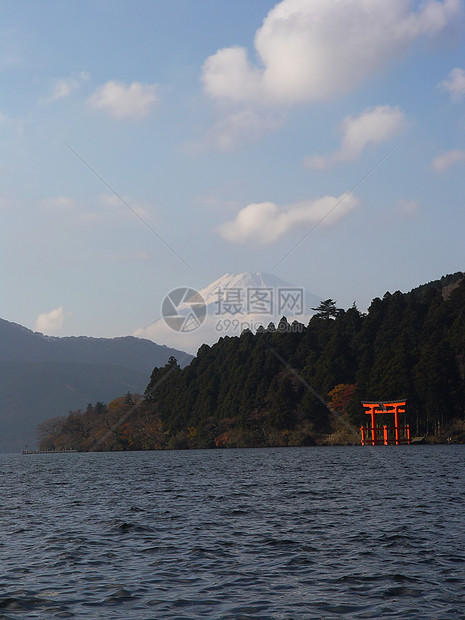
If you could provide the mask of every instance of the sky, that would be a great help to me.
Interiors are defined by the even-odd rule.
[[[465,220],[465,5],[463,0],[281,0],[41,0],[0,0],[0,253],[0,317],[50,335],[112,337],[138,333],[160,317],[161,302],[171,290],[185,285],[200,290],[225,273],[268,272],[321,298],[366,311],[372,299],[397,290],[404,291],[465,268],[463,235]]]

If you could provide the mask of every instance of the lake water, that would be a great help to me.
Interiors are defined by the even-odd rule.
[[[447,446],[412,446],[268,449],[126,453],[88,453],[0,457],[1,512],[0,517],[0,618],[132,618],[136,619],[185,618],[441,618],[465,618],[465,445]]]

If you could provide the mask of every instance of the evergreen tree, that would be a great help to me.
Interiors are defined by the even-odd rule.
[[[336,306],[336,302],[331,299],[328,299],[321,302],[318,307],[311,309],[316,312],[315,317],[322,318],[326,320],[333,318],[335,318],[340,310]]]

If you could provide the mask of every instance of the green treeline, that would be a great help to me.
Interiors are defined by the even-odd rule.
[[[406,294],[398,292],[373,300],[367,313],[362,315],[356,307],[318,312],[306,326],[295,322],[290,325],[284,317],[277,326],[272,324],[254,334],[247,330],[239,337],[225,337],[212,347],[203,344],[191,364],[182,370],[173,357],[163,368],[154,368],[144,396],[126,394],[107,405],[103,403],[40,424],[41,449],[66,448],[108,450],[306,445],[359,443],[359,426],[368,422],[359,401],[408,399],[406,419],[414,436],[427,436],[438,441],[464,441],[465,435],[465,279],[461,272],[422,286]]]

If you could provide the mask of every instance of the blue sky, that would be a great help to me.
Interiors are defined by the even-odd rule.
[[[185,285],[200,289],[227,272],[270,271],[281,278],[347,308],[355,301],[361,310],[387,291],[405,290],[464,268],[465,86],[464,1],[354,0],[163,0],[1,1],[0,52],[0,127],[1,317],[55,335],[117,336],[131,334],[159,318],[161,301],[172,288]]]

